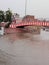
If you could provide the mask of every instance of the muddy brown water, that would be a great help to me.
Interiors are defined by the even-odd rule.
[[[11,34],[7,34],[3,36],[0,36],[0,65],[49,65],[49,32],[41,30],[41,32],[42,33],[38,34],[24,33],[24,32],[19,33],[19,32]]]

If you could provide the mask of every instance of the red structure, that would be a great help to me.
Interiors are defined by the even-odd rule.
[[[33,21],[31,22],[23,22],[16,24],[12,24],[11,23],[10,28],[14,28],[22,26],[48,26],[49,28],[49,22],[44,22],[40,21],[42,22],[36,21],[38,22]]]

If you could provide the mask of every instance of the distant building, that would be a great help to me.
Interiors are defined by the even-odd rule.
[[[36,22],[40,20],[34,18],[36,17],[31,15],[27,15],[23,17],[22,22],[34,22],[32,21]],[[42,27],[38,26],[27,26],[24,28],[26,28],[33,33],[40,33],[40,28]]]
[[[35,18],[35,17],[31,15],[27,15],[23,17],[22,21],[25,22],[32,22]]]

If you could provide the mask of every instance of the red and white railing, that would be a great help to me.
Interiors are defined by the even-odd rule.
[[[49,26],[49,22],[36,22],[32,21],[34,22],[24,22],[17,24],[12,24],[11,23],[10,28],[15,28],[21,26]]]

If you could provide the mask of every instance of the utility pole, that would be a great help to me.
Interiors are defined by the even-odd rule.
[[[27,0],[25,0],[25,15],[26,17],[27,7]]]

